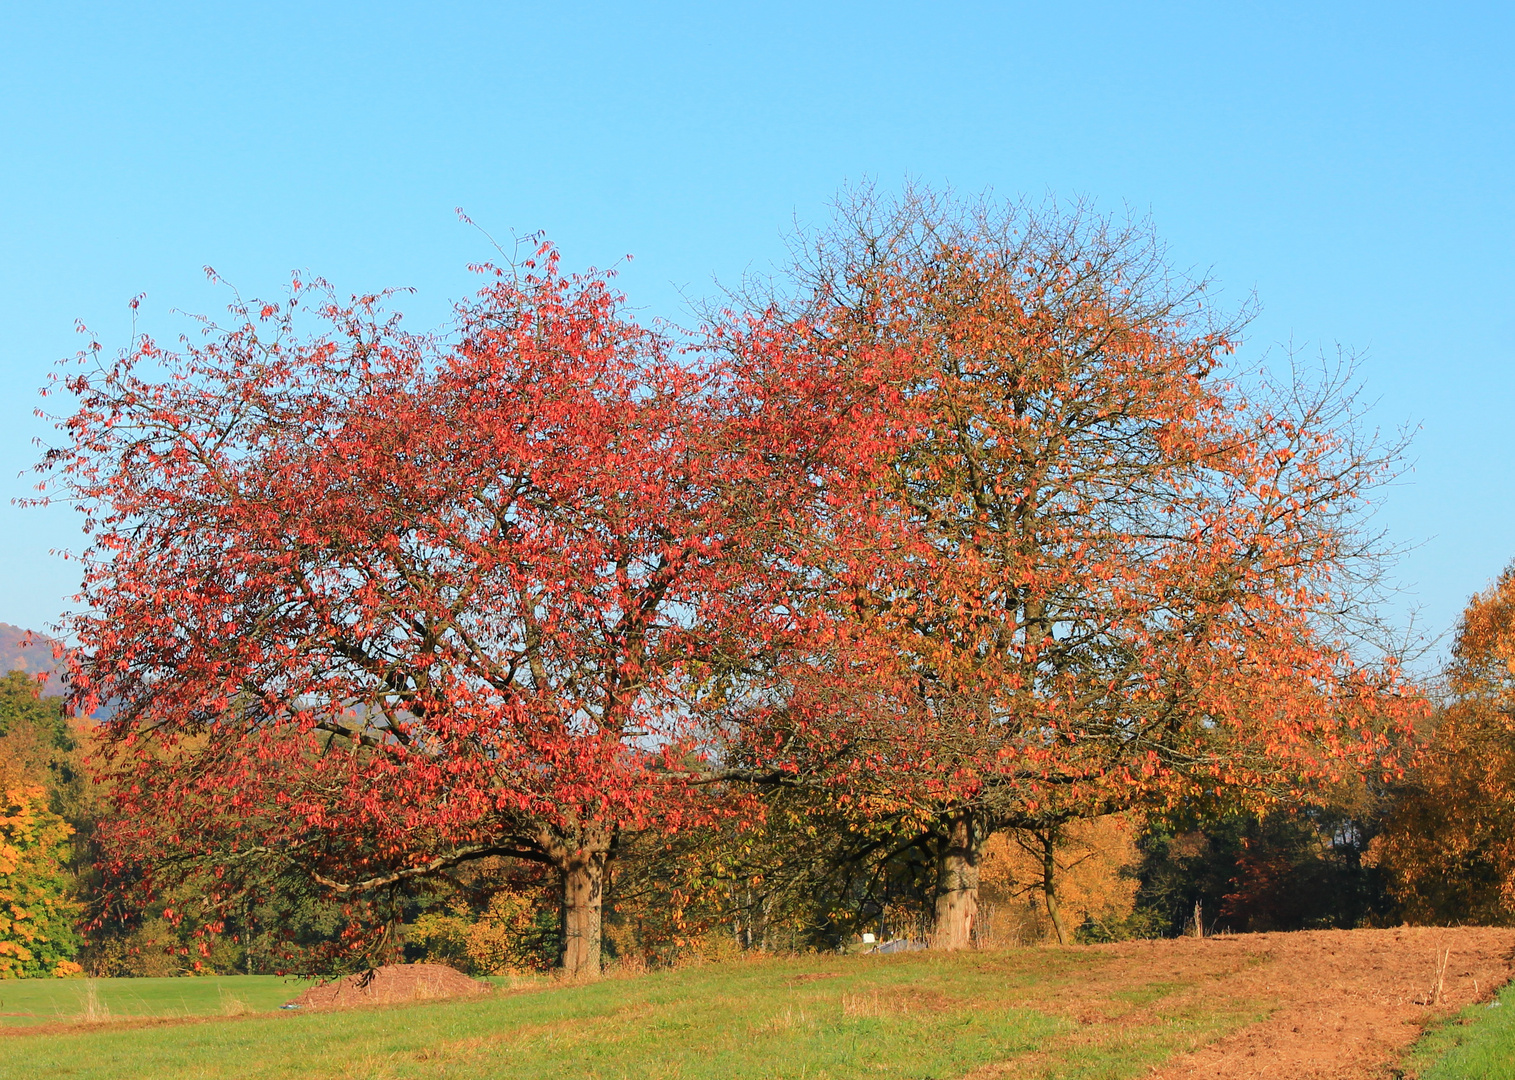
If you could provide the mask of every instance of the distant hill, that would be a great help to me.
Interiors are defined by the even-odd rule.
[[[23,670],[33,674],[54,673],[58,666],[53,656],[54,639],[38,634],[32,636],[31,644],[25,644],[29,634],[25,629],[0,621],[0,675],[13,670]],[[57,677],[49,679],[44,691],[48,695],[62,695],[61,682]]]

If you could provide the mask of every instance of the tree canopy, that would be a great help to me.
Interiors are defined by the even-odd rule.
[[[1508,567],[1487,590],[1473,597],[1463,613],[1454,644],[1443,700],[1439,704],[1422,761],[1392,794],[1384,827],[1368,855],[1388,876],[1392,892],[1415,921],[1508,924],[1515,922],[1515,566]]]
[[[101,833],[115,877],[150,893],[190,874],[207,883],[205,928],[249,895],[294,888],[345,905],[334,953],[380,955],[407,890],[493,859],[549,866],[558,883],[561,965],[576,975],[599,971],[605,870],[626,838],[761,818],[752,785],[802,788],[826,813],[935,858],[935,943],[960,948],[973,938],[979,857],[997,830],[1037,830],[1051,855],[1063,824],[1136,807],[1275,800],[1347,774],[1393,771],[1397,744],[1422,709],[1391,656],[1360,656],[1333,623],[1372,553],[1359,514],[1395,453],[1358,438],[1349,382],[1242,382],[1225,365],[1239,337],[1202,286],[1173,273],[1151,233],[1085,213],[911,194],[888,205],[861,194],[830,232],[809,237],[793,278],[755,305],[719,313],[681,344],[637,324],[604,274],[567,275],[550,244],[516,267],[492,268],[445,336],[408,333],[380,295],[338,302],[327,288],[296,281],[286,301],[234,304],[232,324],[171,350],[144,336],[113,358],[95,345],[62,378],[76,405],[42,467],[84,514],[90,538],[67,678],[77,709],[113,702],[101,763],[119,810]]]
[[[939,856],[937,941],[954,948],[971,939],[979,855],[988,837],[1004,827],[1050,830],[1063,822],[1153,803],[1289,798],[1314,781],[1395,768],[1395,751],[1423,707],[1392,657],[1358,655],[1333,621],[1373,557],[1359,520],[1371,490],[1391,473],[1396,450],[1359,437],[1349,381],[1240,382],[1225,366],[1240,329],[1220,317],[1205,287],[1173,273],[1151,232],[1072,208],[1043,210],[915,192],[890,202],[862,190],[829,231],[802,238],[796,271],[777,303],[809,330],[822,366],[852,373],[827,522],[813,534],[838,661],[796,676],[822,720],[805,731],[858,748],[846,781],[853,795],[912,815],[935,835]],[[855,692],[861,680],[871,692],[871,712]]]
[[[108,753],[121,813],[110,829],[115,857],[152,866],[163,848],[216,870],[212,904],[289,874],[361,907],[475,860],[505,856],[548,863],[561,877],[564,967],[578,974],[598,971],[603,867],[623,829],[678,826],[710,812],[699,786],[686,782],[709,738],[697,721],[712,673],[788,630],[782,595],[753,552],[783,545],[771,511],[797,475],[711,369],[629,320],[603,275],[565,276],[548,246],[518,268],[485,271],[489,284],[459,310],[453,339],[407,334],[374,296],[344,306],[297,282],[288,302],[238,306],[238,323],[174,354],[145,339],[108,364],[91,353],[66,385],[80,400],[50,467],[90,516],[83,611],[67,624],[82,643],[69,672],[75,702],[115,701]],[[326,331],[304,336],[296,327],[312,294]]]

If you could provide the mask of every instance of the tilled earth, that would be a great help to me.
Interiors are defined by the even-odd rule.
[[[1429,1021],[1474,1003],[1486,1001],[1515,974],[1515,930],[1498,928],[1404,928],[1396,929],[1256,934],[1101,946],[1120,958],[1102,974],[1190,982],[1210,1001],[1222,998],[1254,1003],[1268,1016],[1169,1062],[1151,1075],[1162,1080],[1273,1078],[1280,1080],[1374,1080],[1387,1076]]]

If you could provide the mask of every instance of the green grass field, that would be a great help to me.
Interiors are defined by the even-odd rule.
[[[961,1077],[980,1066],[1002,1062],[994,1076],[1106,1079],[1138,1076],[1173,1053],[1200,1044],[1259,1016],[1258,1009],[1207,999],[1203,987],[1170,980],[1110,987],[1100,983],[1100,954],[1020,950],[995,954],[781,960],[673,971],[591,984],[499,993],[492,998],[328,1013],[254,1012],[228,1017],[222,1000],[234,999],[247,1009],[272,1009],[299,989],[268,977],[174,980],[99,980],[97,998],[122,1004],[118,1016],[168,1015],[173,1022],[116,1021],[0,1038],[0,1077],[307,1078],[509,1077],[513,1079],[641,1078],[842,1080],[857,1077]],[[33,1013],[77,1014],[81,983],[0,984],[5,1011],[28,999]]]
[[[279,1005],[301,992],[302,986],[275,976],[234,976],[195,978],[71,979],[0,980],[0,1024],[9,1027],[72,1021],[92,1013],[97,1019],[123,1019],[147,1017],[172,1018],[224,1015],[277,1009]]]
[[[739,1080],[964,1077],[974,1073],[997,1080],[1107,1080],[1145,1075],[1152,1066],[1263,1016],[1266,1008],[1218,995],[1212,980],[1120,974],[1106,952],[1023,949],[992,953],[775,960],[661,972],[579,986],[544,983],[479,999],[319,1013],[282,1012],[277,1007],[304,987],[273,976],[0,982],[0,1077],[150,1078],[511,1078],[515,1080]],[[1405,1074],[1428,1080],[1515,1080],[1515,993],[1512,987],[1497,1005],[1471,1008],[1428,1031],[1403,1064]]]
[[[1515,1080],[1515,985],[1506,988],[1497,999],[1498,1005],[1487,1004],[1468,1007],[1456,1016],[1428,1031],[1404,1062],[1404,1072],[1421,1080]]]
[[[41,979],[0,981],[0,1027],[18,1027],[143,1019],[176,1019],[236,1016],[274,1011],[309,987],[309,983],[276,976],[213,976],[196,978]],[[498,985],[506,985],[510,979],[490,979]]]

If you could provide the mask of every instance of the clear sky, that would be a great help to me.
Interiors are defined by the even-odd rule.
[[[71,513],[11,507],[47,427],[30,416],[50,364],[79,346],[73,323],[82,318],[112,347],[128,338],[127,300],[145,291],[143,328],[171,335],[185,328],[173,309],[214,313],[225,300],[200,271],[208,263],[246,294],[274,294],[295,268],[322,274],[344,291],[413,285],[413,324],[433,326],[470,283],[464,265],[492,254],[482,238],[454,218],[457,205],[498,236],[545,228],[574,266],[636,257],[620,281],[650,315],[681,316],[684,297],[777,259],[790,221],[818,221],[839,185],[870,176],[887,188],[909,177],[971,191],[1089,197],[1106,210],[1150,213],[1181,265],[1211,270],[1233,303],[1255,291],[1262,307],[1245,349],[1358,349],[1379,424],[1417,423],[1413,471],[1383,498],[1379,520],[1399,542],[1418,544],[1398,571],[1433,630],[1450,628],[1466,599],[1514,557],[1515,376],[1515,5],[1495,4],[837,3],[692,4],[456,3],[67,4],[0,5],[0,620],[43,630],[67,605],[75,569],[47,552],[78,544]]]

